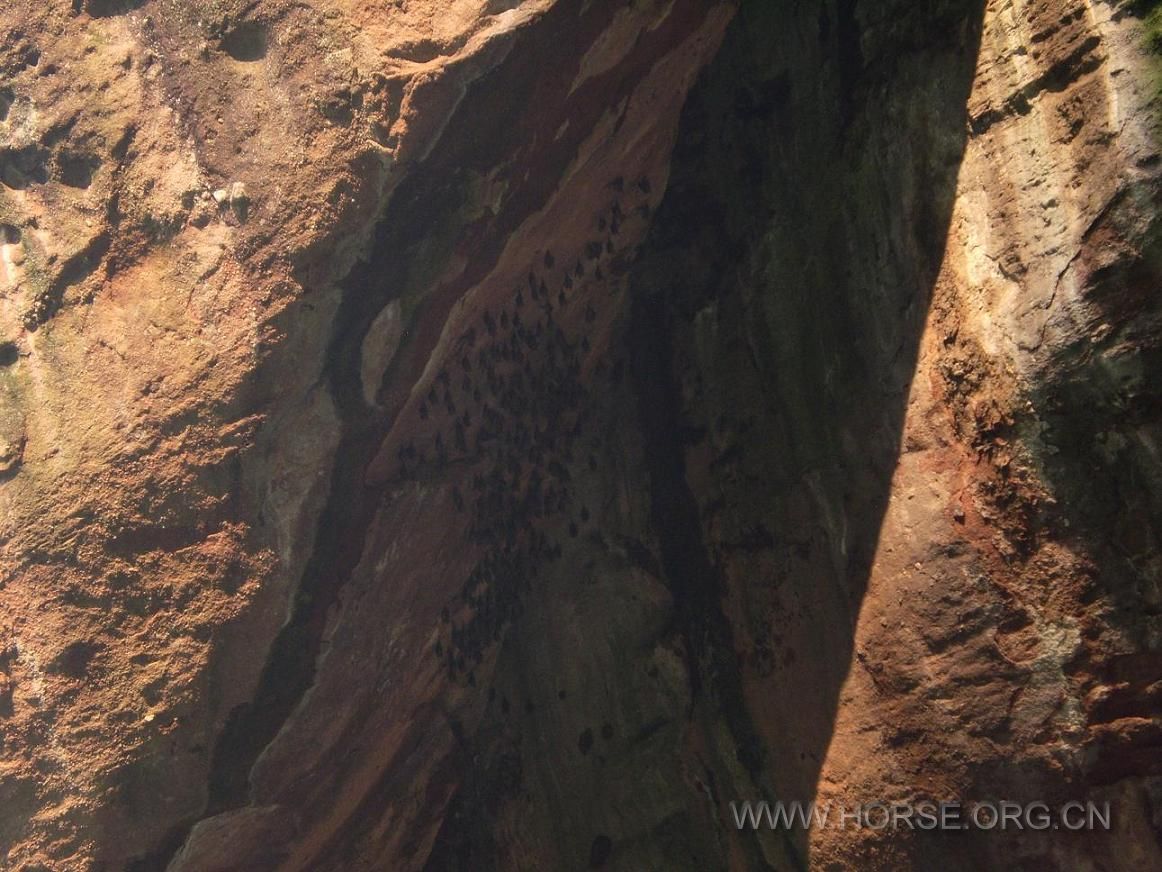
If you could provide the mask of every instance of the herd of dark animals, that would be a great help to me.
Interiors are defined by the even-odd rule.
[[[568,467],[577,460],[582,433],[590,415],[589,392],[580,379],[583,359],[592,351],[588,333],[598,316],[584,289],[605,279],[601,263],[618,250],[614,242],[626,217],[619,203],[626,186],[620,176],[609,183],[616,195],[607,211],[597,217],[597,228],[606,238],[587,242],[579,256],[563,261],[546,251],[498,313],[488,310],[456,340],[450,367],[442,367],[417,409],[425,431],[398,448],[402,479],[430,478],[452,464],[465,463],[480,470],[472,474],[468,494],[455,486],[450,494],[455,510],[469,514],[469,539],[485,550],[459,593],[472,615],[459,626],[447,607],[441,615],[444,632],[434,647],[452,679],[476,686],[474,669],[505,626],[522,611],[521,595],[529,591],[541,566],[562,557],[562,546],[544,531],[554,521],[567,521],[568,536],[578,538],[592,517],[588,505],[578,504]],[[624,376],[624,361],[600,361],[593,368],[594,377],[619,384]],[[564,327],[557,316],[571,307],[584,305],[581,336]],[[648,199],[651,184],[643,176],[635,186]],[[584,458],[591,472],[598,468],[597,456],[591,452]],[[649,214],[648,203],[636,207],[643,217]],[[509,700],[501,698],[502,709],[507,713]]]

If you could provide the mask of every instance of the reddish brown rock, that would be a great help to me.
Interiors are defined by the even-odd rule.
[[[18,3],[0,14],[0,866],[21,870],[982,868],[1151,868],[1159,858],[1159,710],[1158,199],[1156,12],[1147,3],[744,3],[132,2]],[[729,804],[743,800],[898,801],[921,799],[1111,802],[1111,832],[738,831]]]

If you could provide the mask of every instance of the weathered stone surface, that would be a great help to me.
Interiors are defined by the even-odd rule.
[[[21,870],[982,868],[1147,868],[1160,865],[1159,430],[1158,11],[1146,2],[594,2],[136,2],[20,3],[0,10],[0,866]],[[729,802],[765,798],[861,802],[917,798],[1112,801],[1113,833],[737,832]]]

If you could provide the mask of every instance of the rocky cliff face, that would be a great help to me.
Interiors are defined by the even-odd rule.
[[[79,1],[11,4],[0,16],[0,851],[15,870],[669,869],[1144,868],[1162,864],[1159,380],[1159,14],[1147,2],[571,2]],[[738,832],[728,806],[739,799],[903,800],[921,798],[1111,801],[1113,832]]]
[[[786,14],[740,15],[733,71],[712,67],[688,109],[705,129],[735,131],[713,143],[679,140],[667,205],[656,226],[659,262],[687,256],[677,275],[654,288],[672,326],[683,419],[699,437],[685,449],[685,465],[741,675],[771,793],[835,800],[964,797],[1111,801],[1121,822],[1115,835],[1012,834],[936,839],[927,834],[816,831],[809,846],[812,867],[879,868],[1084,868],[1090,863],[1157,864],[1157,612],[1155,584],[1157,394],[1148,374],[1157,370],[1156,83],[1135,9],[1040,4],[885,9],[820,19],[849,50],[827,78],[828,42],[759,43],[743,34],[777,31]],[[698,214],[715,216],[692,247],[689,230]],[[750,83],[731,103],[724,95],[740,81]],[[806,18],[788,31],[811,32]]]

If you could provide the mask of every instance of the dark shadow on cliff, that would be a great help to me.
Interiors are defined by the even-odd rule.
[[[984,2],[873,3],[841,2],[799,5],[795,12],[766,2],[744,3],[716,60],[687,101],[668,190],[632,279],[631,355],[647,448],[653,520],[676,610],[671,632],[683,641],[696,697],[693,719],[726,726],[747,779],[730,778],[735,761],[716,760],[718,825],[734,839],[727,809],[731,800],[811,800],[852,656],[853,635],[898,456],[905,408],[933,284],[940,268],[967,131],[966,104],[975,68]],[[740,838],[752,865],[806,868],[806,837],[802,833]]]
[[[647,466],[654,542],[674,606],[666,640],[685,654],[693,705],[660,721],[616,725],[642,737],[631,753],[677,734],[656,766],[677,768],[687,720],[728,739],[707,752],[708,788],[723,811],[731,799],[810,798],[830,736],[839,690],[850,661],[854,626],[899,447],[904,407],[932,283],[940,264],[966,132],[965,104],[974,69],[983,3],[930,2],[774,4],[747,2],[685,109],[670,185],[631,279],[632,306],[625,343],[610,356],[629,356],[639,415],[618,420],[617,427],[645,437],[645,452],[624,462]],[[349,278],[329,350],[327,380],[345,429],[328,501],[290,619],[275,642],[253,701],[233,711],[214,748],[207,816],[247,805],[252,767],[313,683],[326,614],[358,562],[383,489],[364,477],[381,438],[423,370],[451,306],[491,269],[504,242],[552,191],[576,148],[566,138],[529,167],[527,188],[501,214],[470,222],[460,212],[471,170],[502,165],[513,141],[543,142],[559,120],[521,116],[521,104],[573,106],[574,128],[589,130],[621,87],[619,67],[578,94],[542,91],[557,81],[520,75],[555,61],[561,45],[522,42],[538,63],[520,63],[519,52],[495,75],[465,100],[446,142],[411,173],[378,230],[370,259]],[[669,840],[670,868],[724,868],[732,830],[691,785],[686,817],[652,821],[654,829],[590,830],[605,785],[585,795],[566,745],[552,742],[553,716],[522,702],[530,739],[518,755],[480,728],[453,756],[421,764],[442,767],[441,779],[460,785],[449,810],[436,798],[428,810],[445,822],[429,851],[429,870],[506,868],[496,841],[513,838],[496,816],[491,788],[518,773],[549,809],[554,827],[523,842],[585,840],[590,865],[614,864],[634,836]],[[425,303],[380,390],[381,411],[369,411],[359,391],[360,348],[370,322],[388,300],[429,283],[458,244],[473,253],[461,282]],[[568,634],[596,638],[614,606],[606,604],[571,627],[525,619],[512,626],[498,676],[518,685],[527,668],[519,659]],[[744,838],[741,848],[752,866],[805,867],[801,834],[766,845]],[[326,848],[334,864],[378,826],[379,788]],[[600,683],[633,696],[630,669],[621,662]],[[138,868],[160,868],[185,837],[184,829]],[[581,599],[589,568],[574,565],[567,594]],[[526,695],[563,702],[565,692],[547,684]],[[383,797],[390,795],[400,771],[389,767],[382,776]],[[519,790],[521,828],[538,827]],[[312,799],[326,805],[328,788],[311,785]],[[517,119],[532,126],[509,130],[494,119]],[[597,662],[593,645],[570,656]],[[650,58],[640,43],[629,69]],[[642,545],[640,562],[653,574],[649,550]],[[607,782],[632,777],[609,766]],[[503,687],[493,707],[508,714]],[[598,400],[614,409],[613,388]],[[563,3],[549,21],[571,12]]]

